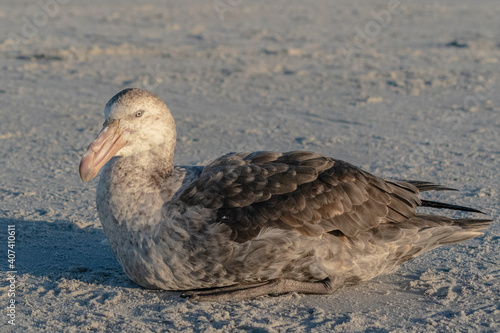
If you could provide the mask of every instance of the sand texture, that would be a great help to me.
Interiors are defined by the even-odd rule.
[[[500,192],[500,7],[498,0],[400,1],[253,1],[237,0],[117,1],[22,0],[0,3],[0,161],[1,309],[0,332],[307,332],[500,332],[500,233],[498,196]],[[440,248],[405,264],[395,273],[325,296],[284,295],[234,303],[198,304],[181,299],[178,292],[147,291],[130,282],[116,260],[102,230],[95,207],[96,179],[85,185],[78,176],[78,164],[86,148],[102,127],[104,105],[110,97],[125,87],[149,88],[165,100],[177,122],[176,165],[204,164],[226,152],[252,150],[312,150],[347,161],[377,175],[389,178],[426,180],[458,188],[461,192],[427,193],[424,197],[479,208],[495,221],[483,236],[455,246]],[[7,225],[16,225],[16,326],[8,325]],[[452,217],[476,217],[480,215],[442,211]]]

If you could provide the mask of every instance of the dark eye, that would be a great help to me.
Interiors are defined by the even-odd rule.
[[[140,110],[135,113],[135,117],[141,117],[144,113],[144,111],[142,110]]]

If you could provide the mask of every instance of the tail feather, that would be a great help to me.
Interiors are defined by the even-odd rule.
[[[492,220],[466,219],[458,220],[454,218],[452,225],[460,227],[461,228],[443,237],[438,240],[439,245],[455,244],[475,237],[483,235],[483,230],[487,228],[489,224]]]
[[[432,241],[429,243],[433,243],[437,246],[445,244],[453,244],[475,237],[482,235],[482,231],[487,228],[492,220],[484,219],[454,219],[442,216],[424,215],[417,215],[414,219],[415,225],[419,225],[421,231],[432,230],[431,234]],[[485,214],[483,212],[474,208],[435,201],[425,200],[420,200],[420,206],[442,209],[448,209]],[[456,189],[425,181],[408,180],[403,181],[417,188],[420,192],[429,191],[458,191]]]
[[[432,191],[459,191],[453,188],[447,187],[437,184],[430,182],[425,181],[409,180],[408,180],[398,182],[400,183],[406,183],[411,185],[417,188],[419,192]],[[421,206],[426,207],[446,209],[457,210],[484,214],[483,212],[473,208],[462,206],[444,203],[435,201],[425,200],[421,200]]]
[[[420,192],[431,191],[457,191],[459,190],[453,188],[447,187],[437,184],[432,183],[432,182],[423,181],[409,180],[404,181],[415,186]]]
[[[425,200],[421,200],[421,206],[424,207],[447,209],[463,211],[479,213],[484,214],[483,212],[473,208],[462,206],[450,204],[434,201]]]
[[[443,245],[447,245],[459,243],[466,240],[483,235],[483,232],[493,220],[479,219],[453,219],[448,217],[431,215],[417,215],[408,221],[417,228],[419,237],[415,242],[408,247],[408,243],[405,243],[405,248],[408,252],[405,253],[402,251],[398,262],[401,263],[411,259],[421,254]]]
[[[470,230],[481,231],[486,229],[493,220],[489,219],[453,219],[453,224],[456,225],[460,226],[462,229],[466,230]]]
[[[467,240],[482,235],[484,230],[486,229],[493,220],[483,219],[454,219],[442,216],[428,215],[418,215],[414,220],[414,224],[418,226],[421,231],[429,235],[430,239],[426,240],[437,245],[453,244]]]

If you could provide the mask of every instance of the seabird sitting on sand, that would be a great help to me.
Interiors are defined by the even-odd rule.
[[[239,300],[265,295],[293,292],[313,294],[331,294],[340,287],[393,271],[402,263],[441,245],[457,243],[480,235],[490,221],[475,219],[454,219],[442,216],[417,214],[417,207],[422,206],[480,212],[474,209],[419,199],[419,192],[451,189],[427,182],[415,181],[392,181],[377,177],[346,162],[307,151],[230,153],[205,166],[180,167],[173,164],[176,130],[174,120],[167,106],[157,95],[143,89],[125,89],[117,94],[106,104],[104,128],[90,145],[80,164],[80,177],[87,183],[103,168],[97,189],[97,207],[100,219],[111,246],[126,274],[136,283],[148,289],[181,290],[194,300],[207,301]]]

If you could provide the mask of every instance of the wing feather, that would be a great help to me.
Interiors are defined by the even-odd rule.
[[[345,162],[326,157],[319,154],[305,151],[296,151],[287,153],[265,152],[243,153],[232,153],[215,160],[204,168],[199,178],[188,186],[177,198],[188,208],[199,207],[213,209],[216,213],[212,223],[224,223],[232,229],[234,240],[242,242],[256,237],[264,228],[279,228],[296,231],[301,234],[319,237],[326,232],[340,232],[348,236],[354,236],[362,231],[377,227],[384,222],[400,223],[416,215],[416,207],[420,205],[418,186],[400,181],[389,181],[376,177]]]

